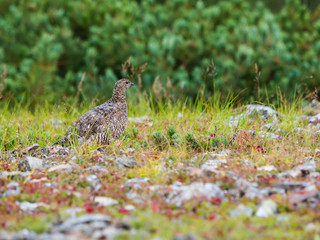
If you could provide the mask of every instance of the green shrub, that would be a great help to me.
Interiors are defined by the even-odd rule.
[[[141,79],[141,90],[154,89],[158,95],[195,98],[200,89],[205,89],[204,94],[208,97],[218,90],[225,96],[232,90],[238,92],[245,89],[241,94],[244,99],[252,100],[268,91],[270,100],[274,98],[278,87],[287,94],[294,94],[298,89],[302,91],[313,90],[319,81],[320,49],[320,8],[311,12],[298,0],[287,0],[282,9],[274,14],[260,2],[253,4],[240,0],[221,1],[216,4],[205,1],[171,0],[158,1],[152,0],[131,1],[127,0],[111,1],[91,1],[37,0],[21,1],[0,1],[0,62],[7,65],[7,77],[3,81],[0,95],[3,99],[28,100],[32,103],[45,99],[51,102],[58,102],[69,97],[78,97],[105,99],[111,95],[114,82],[124,74],[121,65],[132,55],[132,65],[137,66],[148,63]],[[261,77],[255,81],[255,63],[261,73]],[[214,73],[206,70],[214,59]],[[87,74],[80,88],[79,86],[83,73]]]

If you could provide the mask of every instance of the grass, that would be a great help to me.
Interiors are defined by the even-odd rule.
[[[59,184],[55,193],[50,193],[47,188],[39,188],[39,184],[19,181],[23,191],[21,195],[0,198],[0,217],[6,221],[0,220],[1,226],[12,231],[27,228],[38,233],[48,231],[50,224],[65,218],[64,210],[71,207],[84,207],[87,212],[103,213],[118,219],[126,219],[137,232],[133,237],[124,232],[117,239],[150,239],[157,236],[166,239],[171,239],[178,235],[191,234],[203,239],[246,239],[253,238],[270,239],[319,239],[319,231],[306,231],[305,226],[311,223],[316,223],[317,213],[304,206],[290,207],[283,196],[276,195],[271,198],[277,202],[282,215],[288,216],[288,221],[280,221],[277,215],[264,219],[256,217],[244,217],[232,218],[227,214],[240,203],[253,207],[256,212],[260,199],[228,198],[220,203],[201,201],[179,208],[167,205],[160,196],[151,196],[141,205],[130,202],[125,196],[120,186],[130,178],[141,177],[149,177],[152,184],[169,184],[178,180],[187,185],[194,181],[219,182],[222,189],[227,190],[234,184],[226,175],[205,177],[189,174],[188,167],[199,168],[207,159],[202,153],[231,149],[232,157],[220,170],[224,172],[231,171],[249,181],[256,181],[257,176],[264,176],[258,186],[272,186],[274,180],[268,172],[257,172],[256,168],[267,165],[272,165],[276,167],[274,174],[290,169],[304,161],[308,157],[316,158],[320,143],[319,137],[307,131],[297,132],[297,128],[307,129],[308,123],[300,120],[303,113],[300,99],[285,101],[279,97],[279,120],[269,132],[283,136],[277,139],[261,138],[263,126],[273,122],[272,118],[265,121],[258,117],[253,118],[246,116],[235,126],[229,126],[229,119],[238,115],[242,111],[232,98],[222,103],[218,98],[207,101],[200,99],[192,106],[183,101],[171,102],[159,102],[144,98],[128,103],[129,117],[149,116],[152,120],[138,123],[129,120],[125,135],[121,140],[106,147],[108,155],[118,155],[130,148],[134,148],[135,152],[131,154],[140,164],[138,168],[120,171],[111,168],[109,174],[102,177],[103,189],[102,193],[120,201],[119,206],[98,208],[89,201],[93,193],[83,175],[78,173],[68,174],[51,173],[36,171],[32,172],[32,179],[39,179],[44,177]],[[8,164],[9,152],[15,149],[22,149],[36,143],[43,147],[49,146],[63,135],[71,123],[97,103],[88,104],[40,105],[30,111],[26,106],[16,105],[13,109],[7,105],[1,105],[0,126],[0,148],[1,154],[0,171],[14,170],[15,166]],[[72,146],[80,157],[75,161],[83,168],[97,164],[94,152],[98,146]],[[21,212],[15,204],[16,201],[45,202],[49,208],[39,210],[35,221],[30,221],[30,214]],[[121,211],[125,204],[135,204],[136,210],[131,213]],[[0,188],[4,188],[10,179],[0,178]],[[250,167],[243,165],[243,159],[248,159],[255,165]],[[231,143],[237,129],[241,134]],[[256,131],[257,137],[251,137],[248,131]]]

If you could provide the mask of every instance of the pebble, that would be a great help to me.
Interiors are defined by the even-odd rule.
[[[181,207],[184,203],[189,201],[195,198],[201,199],[205,198],[207,199],[218,198],[222,200],[224,197],[224,193],[217,184],[210,183],[194,182],[189,185],[181,185],[177,183],[174,185],[170,185],[171,191],[169,191],[168,196],[166,199],[167,201],[168,202],[179,207]]]
[[[103,206],[105,207],[118,204],[118,201],[108,197],[98,196],[97,196],[94,198],[94,202],[98,204],[99,206]]]
[[[34,169],[41,170],[43,165],[43,160],[39,158],[33,157],[28,156],[23,160],[19,162],[18,163],[18,168],[19,170],[24,172],[33,170]]]
[[[268,217],[276,213],[277,209],[277,205],[274,201],[270,200],[263,200],[256,213],[256,216],[259,217],[263,218]]]
[[[116,158],[115,163],[118,169],[133,168],[137,167],[138,165],[138,163],[133,159],[135,158],[131,156],[129,157],[124,157]]]
[[[244,215],[249,217],[253,215],[253,209],[249,207],[245,206],[242,204],[241,204],[235,209],[230,211],[229,214],[230,217],[237,217],[241,215]]]
[[[68,219],[60,225],[54,228],[56,229],[53,230],[60,232],[69,232],[76,226],[82,224],[87,224],[89,223],[98,221],[99,222],[104,222],[108,224],[112,223],[111,222],[111,218],[109,216],[98,214],[87,214],[77,217],[73,217]]]

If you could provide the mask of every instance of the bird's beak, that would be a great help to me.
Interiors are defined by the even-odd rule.
[[[131,82],[131,86],[133,86],[135,84]]]

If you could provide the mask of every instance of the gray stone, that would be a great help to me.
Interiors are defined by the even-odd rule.
[[[93,175],[86,176],[86,182],[87,180],[90,184],[91,188],[95,191],[99,190],[101,187],[101,182],[100,178],[99,178],[95,175],[91,174]]]
[[[48,171],[48,172],[52,172],[67,173],[72,173],[73,169],[71,165],[69,164],[59,164],[61,165],[57,165],[49,168]]]
[[[105,207],[118,204],[118,201],[108,197],[101,196],[97,196],[94,198],[94,202],[98,204],[99,206],[103,206]]]
[[[294,170],[298,170],[301,171],[302,175],[307,175],[312,172],[315,172],[316,170],[316,163],[313,161],[309,161],[311,162],[306,162],[301,165],[298,166],[294,168]]]
[[[11,196],[18,195],[20,194],[20,190],[19,185],[17,182],[11,182],[7,184],[6,188],[9,189],[1,196]]]
[[[130,122],[138,123],[142,123],[146,121],[146,122],[151,121],[152,121],[152,118],[151,118],[147,116],[141,116],[139,117],[129,117],[128,120]]]
[[[273,140],[278,139],[283,137],[280,135],[269,132],[265,132],[261,131],[258,133],[262,139],[271,139]]]
[[[18,163],[18,168],[19,170],[24,172],[33,170],[34,169],[41,170],[43,166],[43,160],[39,158],[33,157],[28,156],[23,160]]]
[[[133,168],[137,167],[138,165],[138,164],[134,159],[134,157],[119,157],[121,158],[116,158],[115,163],[118,169]]]
[[[134,178],[127,180],[127,181],[125,185],[136,184],[136,183],[140,184],[141,183],[145,183],[149,182],[150,179],[146,177],[136,177],[138,178]]]
[[[103,167],[104,166],[94,165],[96,166],[89,167],[84,170],[91,172],[92,173],[103,173],[107,174],[109,172],[107,168]]]
[[[269,107],[263,105],[253,104],[248,104],[250,105],[246,105],[245,107],[247,111],[245,112],[249,115],[256,114],[264,116],[273,116],[277,115],[277,111]]]
[[[135,151],[135,149],[133,148],[127,148],[126,151],[126,153],[134,153]]]
[[[230,211],[229,214],[230,217],[237,217],[241,215],[244,215],[249,217],[253,215],[253,209],[249,207],[245,206],[241,204],[235,209]]]
[[[309,122],[312,123],[320,123],[320,113],[316,115],[309,118]]]
[[[169,187],[172,191],[169,192],[167,198],[166,197],[167,202],[168,202],[177,206],[180,207],[186,202],[187,202],[193,199],[202,198],[210,199],[213,198],[218,198],[222,199],[224,197],[224,193],[217,184],[207,183],[198,182],[194,182],[189,185],[184,186],[176,183],[175,185],[170,185]]]
[[[64,122],[61,120],[52,119],[51,122],[51,123],[56,127],[62,124]]]
[[[12,171],[13,172],[6,171],[2,171],[4,172],[0,172],[0,176],[3,176],[8,178],[9,179],[15,180],[17,181],[21,180],[19,181],[24,181],[30,174],[30,172],[26,172]]]
[[[294,168],[290,170],[285,171],[279,174],[278,175],[279,178],[286,177],[291,177],[296,178],[301,176],[304,177],[310,174],[311,173],[315,173],[316,171],[316,163],[313,161],[309,161],[311,162],[306,162],[301,165],[297,166]]]
[[[16,202],[19,206],[22,211],[31,211],[31,212],[35,210],[39,207],[49,207],[45,204],[40,202],[41,203],[33,203],[25,201],[23,202]]]
[[[117,236],[120,232],[120,230],[112,226],[109,226],[101,231],[96,231],[92,236],[93,239],[112,239]]]
[[[70,218],[64,222],[59,226],[55,228],[56,231],[63,232],[68,232],[72,230],[75,226],[82,224],[88,224],[94,222],[104,222],[108,224],[112,223],[111,222],[111,220],[109,216],[98,214],[86,214],[78,217],[74,217]]]
[[[270,123],[263,125],[262,128],[264,130],[269,131],[273,129],[274,128],[274,124]]]
[[[9,240],[9,239],[16,240],[21,240],[19,239],[28,240],[32,240],[36,239],[37,235],[33,232],[30,231],[26,229],[24,229],[16,233],[2,232],[1,231],[0,238],[0,239],[4,239]]]
[[[280,188],[286,190],[284,191],[295,190],[303,190],[309,186],[312,185],[311,183],[307,182],[283,182],[281,183],[275,183],[274,186],[276,188]]]
[[[72,217],[75,218],[77,214],[84,211],[82,208],[69,208],[64,211]]]
[[[201,170],[205,172],[208,171],[209,171],[209,172],[213,170],[213,171],[215,170],[223,164],[226,164],[227,162],[227,160],[225,159],[221,160],[210,160],[206,161],[201,167]]]
[[[67,147],[63,147],[58,145],[51,147],[46,147],[41,150],[42,156],[43,158],[52,157],[57,157],[69,155],[74,153],[74,149],[69,150]]]
[[[259,171],[264,171],[268,172],[278,170],[272,165],[267,165],[259,167],[256,169]]]
[[[277,205],[274,201],[270,200],[264,200],[259,207],[256,213],[256,216],[259,217],[268,217],[276,213],[277,211]]]

